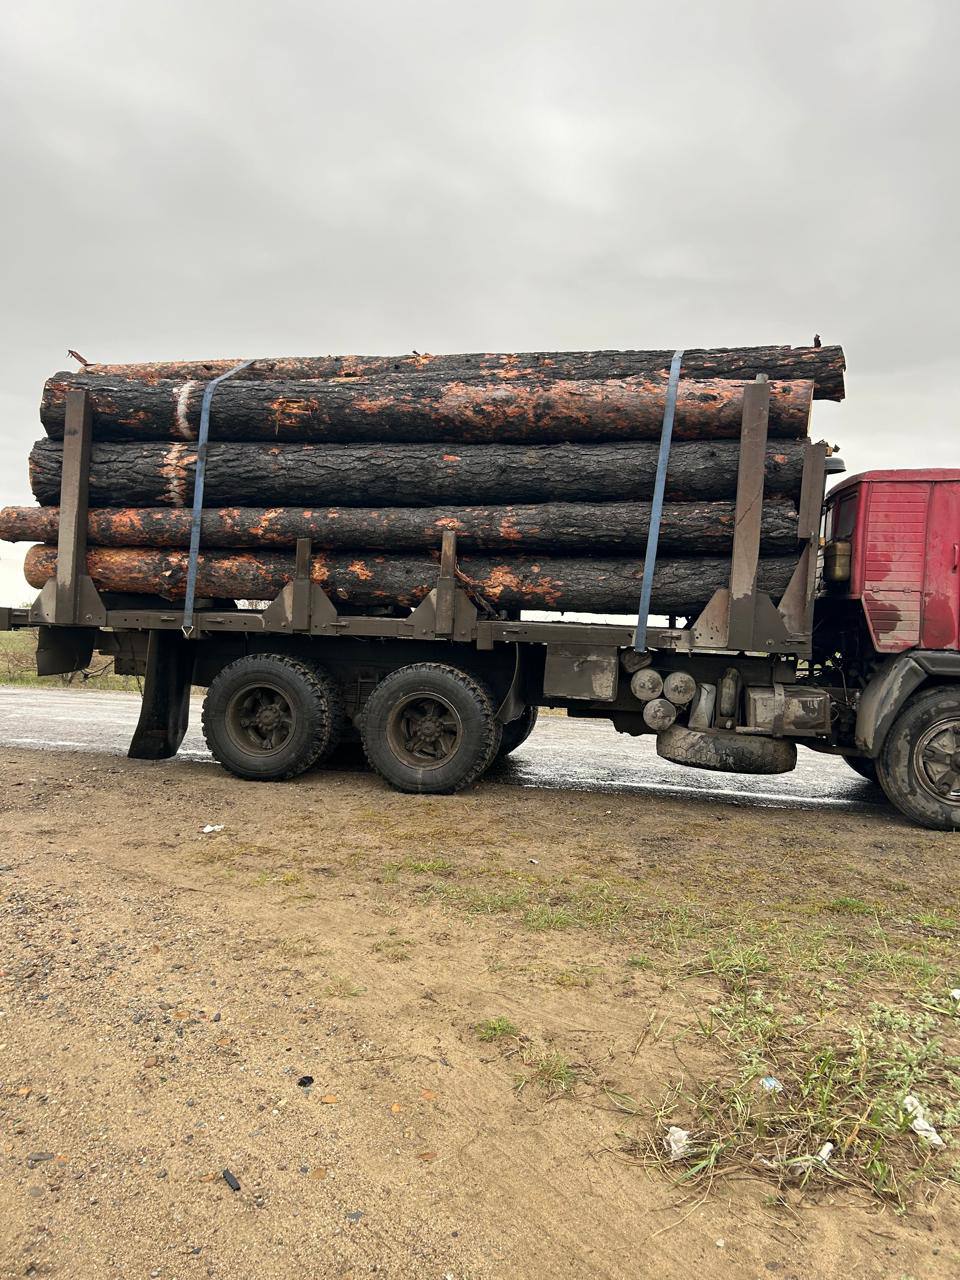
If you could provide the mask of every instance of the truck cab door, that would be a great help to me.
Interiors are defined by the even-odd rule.
[[[921,647],[936,650],[960,648],[960,482],[953,480],[933,481],[928,514],[924,583]]]

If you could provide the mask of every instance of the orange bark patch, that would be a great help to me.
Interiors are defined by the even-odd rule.
[[[373,578],[373,574],[363,560],[355,560],[349,564],[349,571],[358,578],[365,581]]]

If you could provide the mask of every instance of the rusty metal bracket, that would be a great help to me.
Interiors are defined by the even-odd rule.
[[[803,644],[804,653],[809,654],[811,647],[810,640],[813,618],[822,504],[827,470],[829,446],[825,443],[808,441],[806,446],[800,499],[798,537],[804,545],[799,562],[779,603],[778,610],[787,632]]]
[[[437,584],[402,623],[405,633],[421,639],[440,639],[471,640],[476,633],[477,609],[467,594],[458,584],[456,531],[446,530],[442,534],[441,550]]]
[[[266,608],[261,616],[264,629],[316,634],[338,630],[339,625],[338,614],[330,599],[318,584],[313,583],[311,578],[312,544],[310,538],[298,538],[296,544],[295,570],[293,579],[284,586],[279,594]]]
[[[435,602],[435,629],[438,637],[447,637],[452,633],[454,620],[456,584],[456,556],[457,542],[455,530],[445,530],[442,535],[440,561]]]
[[[730,571],[727,634],[727,648],[747,650],[753,646],[757,602],[757,578],[763,505],[765,458],[768,431],[770,388],[766,375],[760,373],[755,381],[744,386],[734,530]]]
[[[92,442],[92,410],[87,388],[71,388],[66,395],[56,569],[56,576],[47,581],[30,610],[30,622],[44,624],[98,626],[106,623],[106,608],[86,569],[89,471]]]
[[[202,400],[198,435],[193,504],[186,590],[183,614],[182,632],[189,639],[194,633],[194,610],[199,551],[211,404],[216,390],[220,384],[255,363],[255,359],[248,359],[210,381],[205,387]]]

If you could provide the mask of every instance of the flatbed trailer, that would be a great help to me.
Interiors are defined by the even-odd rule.
[[[311,544],[298,539],[295,575],[273,600],[253,604],[227,600],[172,601],[101,593],[86,571],[87,488],[92,432],[88,392],[76,388],[67,393],[56,573],[29,609],[0,609],[0,629],[38,627],[37,673],[47,675],[85,669],[94,651],[112,656],[117,672],[144,676],[142,710],[129,755],[158,760],[175,755],[186,731],[191,685],[207,686],[203,730],[224,767],[243,777],[272,780],[293,776],[329,757],[343,736],[360,735],[370,763],[392,784],[407,791],[453,791],[477,779],[497,757],[515,749],[531,730],[539,707],[563,708],[571,716],[609,719],[621,733],[656,733],[659,754],[678,763],[736,772],[785,772],[796,763],[796,743],[844,755],[858,771],[878,777],[889,797],[916,822],[948,829],[960,827],[960,591],[957,570],[960,517],[960,472],[923,473],[910,518],[924,505],[922,551],[897,578],[896,500],[881,518],[898,587],[916,605],[917,627],[875,627],[876,524],[869,521],[870,476],[845,481],[842,501],[824,498],[827,476],[843,469],[826,444],[807,441],[800,489],[797,567],[779,601],[757,588],[770,386],[762,375],[744,389],[734,533],[728,581],[697,614],[653,627],[641,607],[636,625],[531,619],[494,607],[471,590],[458,570],[456,534],[444,533],[434,588],[412,611],[358,614],[344,610],[310,578]],[[945,582],[936,588],[938,631],[921,626],[936,568]],[[888,473],[887,484],[910,483],[911,472]]]

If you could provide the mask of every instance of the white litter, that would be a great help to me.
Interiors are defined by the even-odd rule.
[[[788,1163],[788,1169],[791,1174],[798,1177],[814,1168],[824,1168],[831,1156],[835,1148],[833,1142],[825,1142],[815,1155],[807,1155],[796,1158]]]
[[[207,824],[202,829],[202,834],[208,834],[220,832],[225,829],[225,824]]]
[[[960,1002],[960,988],[954,988],[949,993],[949,997],[956,1002]]]
[[[665,1135],[663,1145],[671,1161],[678,1161],[684,1159],[690,1154],[692,1146],[692,1138],[689,1132],[676,1126],[670,1126]]]
[[[766,1076],[760,1079],[760,1084],[765,1092],[776,1093],[783,1091],[783,1085],[775,1076]]]
[[[924,1141],[929,1145],[935,1147],[944,1147],[944,1141],[931,1123],[926,1118],[925,1109],[917,1098],[913,1095],[906,1095],[903,1100],[901,1105],[903,1113],[910,1120],[910,1128]]]

